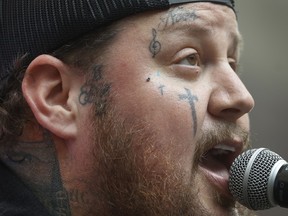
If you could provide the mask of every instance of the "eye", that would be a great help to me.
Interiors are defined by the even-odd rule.
[[[199,76],[201,74],[202,68],[201,57],[199,53],[196,49],[190,48],[185,48],[176,53],[176,54],[173,59],[171,66],[171,72],[177,77],[182,79],[191,81],[192,80],[196,80]]]
[[[200,66],[200,58],[198,54],[196,53],[192,53],[194,54],[191,54],[186,57],[177,63],[180,64],[190,66]]]

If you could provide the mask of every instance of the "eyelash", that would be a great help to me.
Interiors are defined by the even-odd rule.
[[[195,53],[191,54],[187,56],[183,59],[178,62],[178,64],[182,65],[181,64],[189,66],[190,65],[192,67],[200,67],[201,63],[200,57],[198,53]],[[238,73],[238,67],[239,65],[237,61],[233,58],[228,58],[228,61],[231,68],[237,73]],[[189,62],[189,58],[192,57],[193,57],[193,61],[197,61],[194,63]]]
[[[183,79],[190,80],[194,80],[197,78],[201,71],[201,61],[199,53],[194,49],[190,48],[187,48],[182,50],[175,56],[174,61],[172,65],[172,70],[175,75],[176,76]]]
[[[180,64],[181,64],[189,66],[189,65],[193,67],[199,67],[201,63],[200,58],[198,53],[193,53],[189,55],[184,58],[177,63]],[[194,63],[190,62],[190,60],[195,61],[197,62]],[[193,59],[191,58],[192,56],[193,58]]]
[[[197,78],[200,74],[202,70],[202,67],[206,64],[202,60],[200,55],[197,50],[196,50],[192,48],[186,48],[179,52],[176,57],[173,66],[172,65],[173,71],[178,75],[176,76],[182,77],[186,79],[193,79]],[[233,71],[239,75],[238,72],[238,60],[231,56],[227,58],[228,62]]]

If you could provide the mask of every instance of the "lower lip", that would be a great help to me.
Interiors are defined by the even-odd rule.
[[[207,179],[216,189],[216,190],[227,198],[232,198],[232,196],[228,188],[228,185],[229,173],[226,167],[217,161],[215,160],[216,161],[211,160],[215,163],[213,163],[213,168],[205,166],[205,164],[200,164],[199,169]]]

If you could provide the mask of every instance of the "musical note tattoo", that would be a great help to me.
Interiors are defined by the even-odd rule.
[[[157,33],[156,29],[153,28],[152,30],[152,34],[153,38],[151,42],[150,43],[149,49],[152,54],[153,59],[160,51],[161,49],[161,44],[158,40],[157,42],[156,36],[157,38]]]

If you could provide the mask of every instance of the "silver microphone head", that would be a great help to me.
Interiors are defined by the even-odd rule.
[[[229,189],[234,198],[240,203],[250,209],[257,210],[261,210],[270,208],[275,206],[275,203],[273,201],[273,186],[274,182],[275,170],[275,164],[278,168],[277,163],[284,161],[279,155],[269,150],[264,148],[259,149],[251,149],[246,151],[237,157],[233,163],[230,169],[229,185]],[[277,171],[279,170],[277,167]]]

